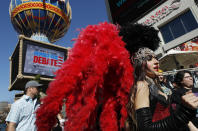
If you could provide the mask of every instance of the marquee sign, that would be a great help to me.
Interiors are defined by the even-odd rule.
[[[28,80],[33,79],[38,73],[41,77],[40,78],[43,84],[47,86],[50,81],[52,81],[55,76],[55,72],[59,69],[61,68],[61,66],[66,59],[68,50],[67,48],[48,43],[37,41],[27,38],[23,36],[20,36],[19,41],[11,57],[10,58],[10,83],[9,90],[23,90],[25,84]]]
[[[155,7],[166,1],[167,0],[107,0],[106,3],[107,10],[109,15],[111,18],[113,23],[117,23],[121,25],[127,22],[131,22],[138,19],[139,17],[144,15],[150,11]]]
[[[57,50],[53,50],[48,48],[46,48],[39,46],[28,44],[27,44],[25,60],[24,67],[24,73],[38,74],[48,76],[54,76],[54,72],[59,69],[64,61],[65,57],[65,53]]]

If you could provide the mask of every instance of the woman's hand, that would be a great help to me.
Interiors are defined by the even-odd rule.
[[[198,107],[198,97],[196,97],[194,93],[190,92],[186,93],[186,94],[182,96],[182,102],[188,107],[192,109],[197,109]]]
[[[198,128],[190,121],[188,124],[188,126],[190,130],[191,131],[198,131]]]
[[[137,84],[137,90],[135,98],[135,108],[136,110],[141,108],[148,107],[149,107],[149,92],[148,83],[145,81],[138,81]]]

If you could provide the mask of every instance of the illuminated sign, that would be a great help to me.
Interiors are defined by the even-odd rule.
[[[137,19],[144,14],[152,10],[153,8],[154,7],[166,1],[167,0],[107,0],[106,4],[108,5],[107,7],[110,15],[113,23],[117,23],[121,25],[127,22],[131,22]]]
[[[51,49],[29,44],[27,44],[25,60],[24,71],[24,73],[38,74],[48,76],[54,76],[54,72],[60,68],[62,63],[64,62],[65,57],[65,53],[61,51]]]
[[[39,50],[41,51],[35,51],[34,54],[33,63],[35,64],[39,63],[37,64],[48,65],[46,66],[50,65],[48,66],[61,67],[59,66],[63,63],[63,59],[64,57],[59,56],[55,54],[44,50]]]
[[[127,0],[119,0],[116,4],[117,7],[121,7]]]
[[[56,75],[54,74],[59,68],[60,70],[61,66],[65,60],[66,58],[67,53],[67,49],[66,49],[62,47],[61,48],[55,45],[52,45],[44,44],[34,41],[24,39],[23,44],[23,50],[22,74],[25,75],[36,76],[34,75],[39,74],[43,77],[50,78],[52,78]]]
[[[18,43],[12,55],[9,60],[10,60],[10,67],[11,65],[10,72],[10,79],[9,90],[24,90],[24,89],[26,82],[30,80],[35,78],[35,76],[39,74],[43,85],[42,87],[43,89],[47,89],[49,82],[52,81],[55,76],[55,74],[54,74],[57,70],[61,68],[61,66],[64,62],[66,60],[67,56],[68,49],[67,48],[52,44],[44,42],[37,41],[20,35]]]

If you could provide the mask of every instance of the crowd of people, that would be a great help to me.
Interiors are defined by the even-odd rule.
[[[63,95],[68,96],[67,98],[72,101],[67,108],[68,121],[65,120],[60,113],[61,108],[59,103],[53,107],[53,105],[48,106],[49,102],[48,98],[52,99],[52,95],[46,97],[39,108],[40,104],[36,97],[38,93],[38,88],[42,85],[35,81],[29,81],[25,87],[25,95],[19,100],[12,104],[11,110],[6,119],[8,123],[7,131],[14,131],[12,130],[21,131],[23,130],[28,131],[34,131],[38,129],[40,131],[47,130],[52,126],[51,130],[72,130],[76,129],[85,130],[109,130],[144,131],[172,131],[176,130],[181,131],[194,131],[198,130],[198,116],[196,116],[198,107],[198,98],[196,95],[196,76],[187,70],[178,71],[170,81],[170,77],[163,75],[162,71],[160,70],[159,63],[154,52],[158,48],[160,41],[158,35],[158,31],[151,27],[138,24],[129,23],[119,28],[119,36],[125,44],[125,48],[129,55],[129,59],[131,66],[131,72],[126,75],[131,75],[132,81],[129,90],[124,92],[120,91],[115,88],[111,88],[105,89],[101,88],[94,88],[95,95],[91,101],[85,101],[83,97],[73,96],[67,92]],[[80,106],[87,117],[77,119],[74,115],[79,115],[80,110],[75,105],[77,100],[81,101]],[[85,89],[85,86],[89,86],[84,83],[79,83],[81,77],[86,77],[86,81],[89,76],[84,74],[80,75],[78,74],[77,86],[82,87],[80,91]],[[70,84],[63,81],[67,78],[59,75],[59,76],[53,85],[54,87],[57,83],[61,83],[66,89],[66,84]],[[106,111],[107,106],[114,114],[108,117],[104,117],[103,109]],[[82,126],[76,125],[79,128],[68,128],[67,125],[75,125],[77,121],[82,123]],[[91,106],[84,108],[82,107],[88,104],[96,103],[93,110],[88,110]],[[117,87],[122,85],[115,81],[116,85],[110,84],[102,84],[104,85]],[[118,72],[115,76],[118,74],[123,76],[115,80],[119,81],[121,79],[127,79]],[[89,70],[82,70],[85,72],[92,72],[91,64],[89,66]],[[111,93],[118,93],[116,92],[123,93],[123,95],[115,95]],[[54,101],[58,100],[59,96],[53,96]],[[108,80],[115,77],[114,76],[107,76],[111,78],[104,77]],[[128,71],[120,68],[125,63],[121,63],[119,69],[121,70]],[[110,123],[102,118],[110,118]],[[109,100],[110,99],[112,103],[102,103]],[[89,95],[90,90],[86,90],[86,95]],[[41,117],[44,117],[46,121],[41,121]],[[68,72],[65,68],[61,73]],[[125,107],[122,107],[124,102],[127,103]],[[97,84],[93,84],[90,86],[98,86]],[[110,107],[114,108],[116,112],[114,112]],[[34,113],[38,108],[37,115]],[[55,121],[50,117],[56,118],[56,121]],[[113,58],[115,63],[117,58]],[[77,109],[74,111],[69,111],[72,109]],[[110,69],[108,72],[115,71]],[[76,112],[73,114],[68,114],[68,113]],[[118,120],[113,123],[114,119]],[[110,98],[105,95],[110,95]],[[108,93],[105,92],[107,89]],[[123,99],[126,99],[126,102]]]

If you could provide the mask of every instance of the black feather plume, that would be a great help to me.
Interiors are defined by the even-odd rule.
[[[155,50],[159,47],[160,40],[158,36],[158,30],[154,29],[154,27],[147,26],[139,24],[128,23],[120,27],[120,37],[121,35],[123,40],[126,44],[126,49],[129,51],[131,55],[135,53],[138,49],[142,47],[146,47],[154,51]]]

